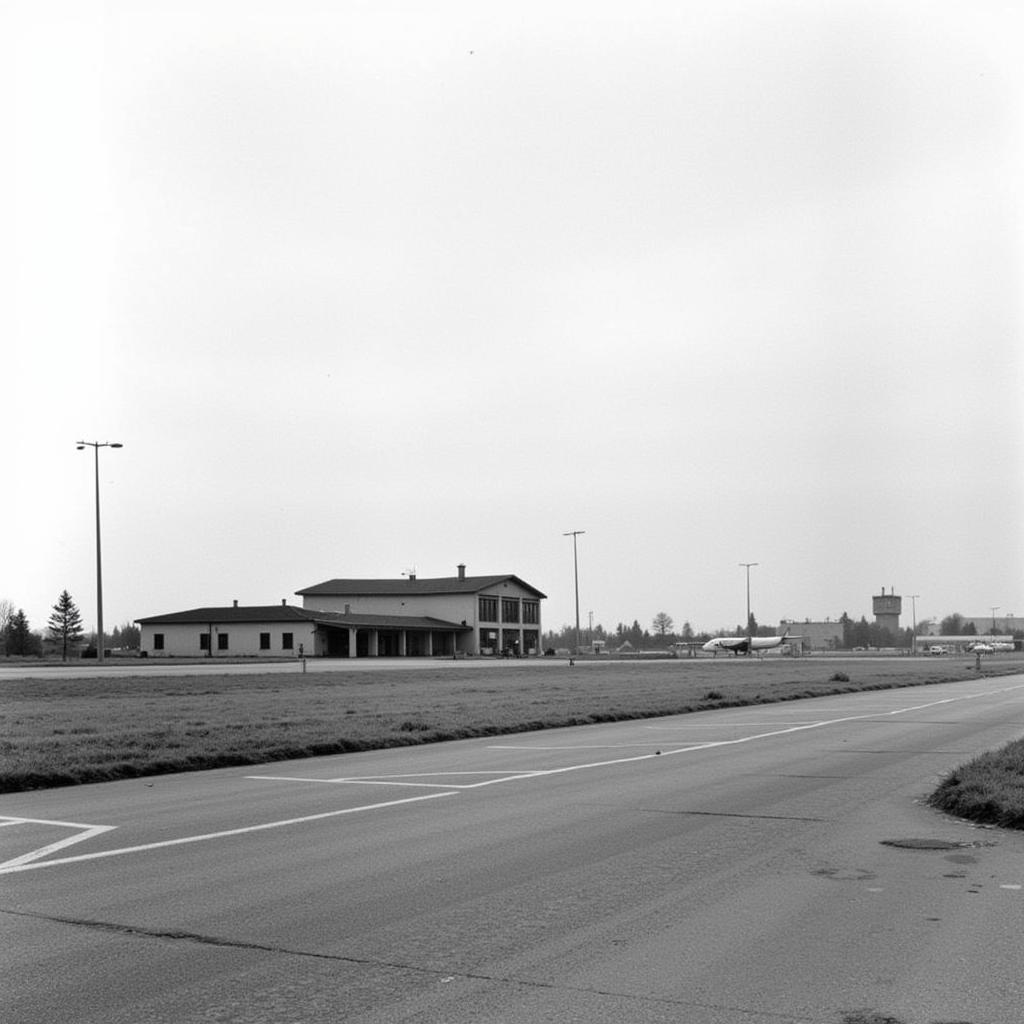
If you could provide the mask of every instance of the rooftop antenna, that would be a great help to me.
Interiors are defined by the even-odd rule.
[[[415,581],[417,572],[416,566],[414,566],[409,569],[403,570],[401,573],[402,576],[405,576]]]

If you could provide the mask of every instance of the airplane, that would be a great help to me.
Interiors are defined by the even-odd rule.
[[[969,646],[968,649],[971,653],[980,653],[985,654],[1003,651],[1010,651],[1014,650],[1014,645],[1012,642],[998,641],[978,641]]]
[[[787,633],[781,636],[763,637],[719,637],[709,640],[702,646],[702,650],[711,653],[716,657],[720,650],[730,651],[735,655],[748,655],[752,651],[758,652],[759,656],[764,650],[776,648],[794,639],[801,639],[801,636],[792,636]]]

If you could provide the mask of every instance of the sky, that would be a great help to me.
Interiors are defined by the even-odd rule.
[[[1024,613],[1024,346],[1022,340],[1024,13],[1015,3],[899,0],[664,0],[361,2],[302,0],[7,0],[0,8],[0,277],[1,389],[9,442],[0,519],[0,593],[42,630],[61,590],[69,590],[91,629],[96,623],[94,453],[76,440],[122,442],[99,452],[105,626],[204,605],[301,603],[294,591],[331,578],[382,578],[514,573],[543,592],[545,629],[575,621],[574,530],[582,624],[649,623],[661,611],[701,631],[744,622],[749,561],[752,612],[761,623],[867,615],[881,588],[916,596],[916,618]]]

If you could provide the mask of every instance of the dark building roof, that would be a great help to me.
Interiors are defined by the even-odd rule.
[[[257,606],[205,607],[134,620],[141,625],[202,625],[223,624],[311,622],[322,625],[357,628],[463,630],[472,627],[428,616],[413,616],[328,612],[285,605]]]
[[[411,577],[400,579],[333,579],[295,592],[300,596],[337,596],[342,597],[471,594],[479,593],[510,581],[541,598],[546,598],[544,594],[515,575],[504,574],[487,576],[462,576],[422,579]]]

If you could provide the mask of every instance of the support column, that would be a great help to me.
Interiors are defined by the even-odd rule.
[[[426,653],[428,657],[433,657],[433,632],[429,629],[426,633]]]
[[[350,627],[348,629],[349,638],[348,653],[348,657],[353,658],[357,657],[357,632],[356,628]]]
[[[376,629],[370,629],[368,636],[368,656],[375,657],[379,655],[379,631]]]
[[[407,649],[406,642],[406,632],[404,629],[399,631],[398,654],[401,657],[405,657]]]

